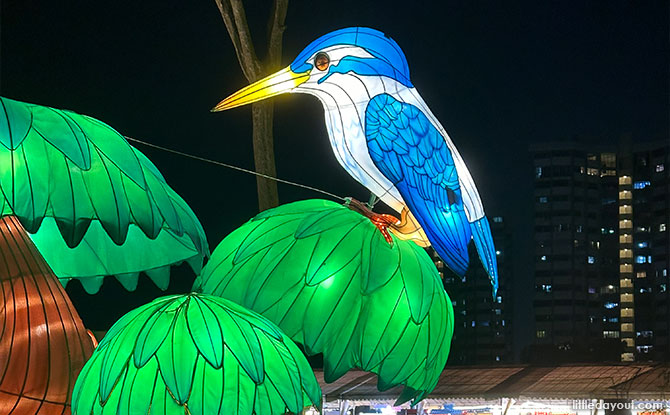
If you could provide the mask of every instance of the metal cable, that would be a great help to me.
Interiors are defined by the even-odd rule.
[[[247,169],[225,163],[190,154],[151,143],[147,142],[127,136],[124,136],[127,140],[160,150],[179,155],[196,160],[205,162],[216,165],[251,174],[267,179],[286,184],[298,187],[320,193],[341,201],[347,201],[347,198],[342,197],[315,187],[310,186],[282,179],[274,177]]]

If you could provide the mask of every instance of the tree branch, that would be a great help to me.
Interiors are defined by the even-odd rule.
[[[281,63],[282,47],[282,39],[285,28],[284,24],[287,12],[288,0],[274,0],[272,12],[269,19],[267,31],[268,37],[268,51],[266,64],[270,70],[277,70]]]
[[[230,1],[233,17],[242,49],[243,64],[252,76],[251,79],[247,75],[247,81],[252,82],[257,80],[263,75],[262,72],[260,61],[257,57],[251,36],[245,13],[244,7],[241,0],[227,0]]]
[[[238,60],[241,66],[242,64],[241,57],[239,56],[240,46],[239,36],[237,35],[237,31],[235,28],[234,22],[232,19],[232,12],[230,4],[228,0],[214,0],[224,21],[225,26],[233,44],[235,51],[238,56]]]
[[[215,0],[233,44],[242,71],[249,82],[257,81],[262,75],[264,71],[277,68],[281,63],[282,41],[284,26],[287,10],[288,0],[273,0],[273,6],[268,23],[267,31],[268,47],[264,63],[257,58],[243,5],[241,0]],[[273,105],[272,101],[252,103],[252,110],[254,162],[256,171],[274,177],[276,176],[272,129],[273,121]],[[257,184],[259,207],[261,211],[278,205],[278,200],[277,182],[258,176]]]
[[[246,19],[245,12],[240,0],[215,0],[232,42],[241,68],[243,73],[250,83],[260,78],[261,74],[261,65],[259,60],[256,55]]]

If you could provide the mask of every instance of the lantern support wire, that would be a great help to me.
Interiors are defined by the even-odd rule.
[[[240,167],[214,160],[176,150],[151,143],[127,136],[123,136],[129,141],[137,143],[156,149],[196,160],[235,170],[254,175],[267,179],[305,189],[323,194],[335,199],[346,202],[347,198],[342,197],[318,188],[287,180],[282,179],[264,174]]]

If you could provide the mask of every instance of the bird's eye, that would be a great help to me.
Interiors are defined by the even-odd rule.
[[[324,52],[318,52],[314,59],[314,66],[320,71],[324,71],[328,68],[330,63],[330,59],[328,55]]]

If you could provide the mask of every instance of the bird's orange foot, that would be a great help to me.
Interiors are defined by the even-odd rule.
[[[382,234],[387,243],[392,244],[393,240],[388,230],[390,226],[398,225],[399,221],[397,218],[392,215],[386,214],[379,214],[374,212],[365,204],[355,199],[351,198],[346,205],[351,209],[367,217],[377,228]]]

